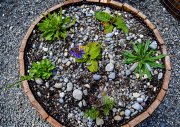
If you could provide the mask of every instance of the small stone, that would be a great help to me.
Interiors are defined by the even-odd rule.
[[[148,46],[152,49],[157,49],[157,43],[158,42],[154,41]]]
[[[71,62],[72,61],[68,61],[66,64],[66,66],[70,66]]]
[[[108,33],[107,35],[106,33],[106,38],[110,38],[115,34],[113,33]]]
[[[87,88],[90,88],[90,85],[88,84],[83,85]]]
[[[35,82],[39,85],[43,84],[43,80],[41,78],[37,78],[36,80],[35,78]]]
[[[83,94],[87,96],[88,95],[88,91],[87,90],[83,90]]]
[[[154,74],[157,75],[158,73],[158,71],[156,70],[154,70]]]
[[[64,78],[64,82],[67,83],[69,81],[68,78]]]
[[[37,94],[40,98],[41,97],[41,93],[39,92],[37,92]]]
[[[110,58],[110,63],[115,64],[115,61],[111,59]]]
[[[141,38],[145,37],[141,34],[138,36]]]
[[[82,105],[82,101],[81,100],[78,104],[78,105],[81,109]]]
[[[131,72],[130,70],[126,70],[126,76],[128,76],[132,73]]]
[[[136,68],[138,65],[137,61],[136,63],[135,63],[130,67],[130,71],[132,71],[133,72]]]
[[[144,74],[143,79],[147,79],[148,78],[147,74]]]
[[[102,8],[100,6],[96,6],[96,10],[100,10]]]
[[[63,84],[62,86],[62,83],[55,83],[54,87],[57,88],[62,88]]]
[[[93,77],[94,80],[100,80],[101,76],[96,74],[94,74]]]
[[[68,115],[68,119],[73,118],[73,113],[69,113]]]
[[[114,64],[110,63],[106,65],[105,70],[106,71],[112,71],[114,68]]]
[[[117,104],[121,107],[124,107],[124,103],[121,101]]]
[[[137,98],[141,95],[139,93],[133,93],[133,97]]]
[[[122,47],[124,45],[126,40],[124,39],[120,39],[119,42],[119,43]]]
[[[113,55],[109,54],[108,53],[108,57],[111,59],[113,59]]]
[[[68,62],[70,60],[68,59],[63,59],[62,62],[64,64]]]
[[[44,48],[43,46],[43,49],[46,53],[48,50],[48,48]]]
[[[72,42],[70,47],[73,48],[74,48],[75,44],[73,43]]]
[[[87,104],[85,100],[82,101],[83,105],[83,106],[87,106]]]
[[[122,120],[122,117],[118,115],[114,117],[114,120],[118,121]]]
[[[137,98],[137,102],[142,103],[143,102],[143,98]]]
[[[46,82],[45,85],[48,89],[49,87],[49,82]]]
[[[125,111],[125,115],[126,117],[130,116],[131,112],[129,109],[126,109]]]
[[[102,11],[110,14],[111,14],[111,12],[107,7],[106,10]]]
[[[112,110],[114,113],[118,111],[116,110],[118,109],[114,108]]]
[[[137,114],[139,112],[137,111],[134,112],[130,115],[133,116]]]
[[[67,89],[65,90],[69,91],[72,91],[73,87],[73,85],[70,81],[70,83],[67,83]]]
[[[66,58],[68,56],[68,52],[65,52],[64,55]]]
[[[51,58],[53,56],[53,52],[51,52],[49,54]]]
[[[83,41],[87,41],[88,37],[89,36],[85,36],[83,39]]]
[[[115,72],[111,72],[108,76],[108,78],[113,79],[115,79]]]
[[[82,99],[82,95],[83,95],[82,91],[78,89],[75,89],[73,92],[73,97],[78,100],[81,100]]]
[[[140,110],[142,106],[138,103],[136,103],[132,105],[132,109],[133,108],[137,110]]]
[[[86,13],[86,16],[89,17],[93,16],[93,14],[91,13]]]
[[[161,71],[158,75],[158,80],[162,79],[163,75],[163,73]]]
[[[141,43],[143,41],[141,39],[137,39],[137,42]]]
[[[120,113],[120,116],[124,116],[125,114],[124,110],[123,112],[122,110]]]
[[[136,73],[136,78],[139,79],[140,78],[140,74]]]
[[[60,103],[64,103],[64,101],[61,97],[59,100]]]
[[[131,40],[131,39],[128,35],[126,38],[127,40]]]
[[[100,126],[104,124],[104,123],[103,119],[99,118],[96,118],[96,125]]]
[[[62,92],[58,95],[62,98],[66,95],[64,94],[66,93]]]

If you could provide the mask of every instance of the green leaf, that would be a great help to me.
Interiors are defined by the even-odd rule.
[[[87,61],[86,59],[77,59],[76,57],[75,61],[79,63],[83,63]]]
[[[90,70],[88,71],[90,71],[94,73],[98,71],[98,62],[95,60],[90,60],[85,63],[91,63],[91,65],[89,66],[86,67]]]
[[[67,36],[67,33],[68,32],[65,31],[61,32],[61,37],[63,37],[64,41]]]
[[[84,52],[88,54],[89,50],[90,50],[90,47],[89,46],[85,46],[84,51]]]
[[[144,55],[146,53],[149,48],[150,43],[150,39],[148,39],[145,44],[144,49]]]
[[[75,16],[73,20],[71,23],[68,23],[70,24],[66,26],[66,29],[70,28],[72,26],[76,23],[76,19]]]
[[[99,115],[99,110],[95,107],[91,107],[90,109],[86,110],[85,114],[84,112],[85,117],[88,117],[92,119],[96,119]]]
[[[113,30],[114,26],[110,24],[108,25],[110,26],[105,27],[104,30],[104,34],[111,33]]]
[[[94,59],[99,56],[101,47],[101,44],[98,42],[91,42],[93,43],[88,43],[87,47],[88,45],[89,47],[89,51],[90,59]]]
[[[148,75],[147,76],[150,80],[152,78],[151,73],[148,68],[146,64],[143,66],[145,66],[144,73]]]
[[[96,58],[97,60],[102,59],[102,54],[99,54]]]
[[[117,17],[117,19],[115,23],[117,29],[121,29],[124,33],[128,34],[129,30],[122,18],[122,16],[118,16],[120,17]]]
[[[126,50],[123,55],[126,57],[131,58],[137,58],[137,56],[133,55],[132,52]]]
[[[63,25],[64,25],[68,24],[71,20],[72,19],[68,16],[69,17],[65,17],[63,20]]]
[[[106,108],[103,108],[103,113],[105,116],[109,115],[110,110]]]
[[[158,60],[163,58],[167,55],[162,54],[151,58],[153,60]]]
[[[164,68],[164,65],[154,62],[148,62],[149,65],[153,68]]]
[[[95,12],[95,15],[96,19],[97,19],[102,22],[109,22],[112,17],[111,16],[111,15],[105,12]]]

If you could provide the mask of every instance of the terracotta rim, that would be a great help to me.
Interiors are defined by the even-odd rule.
[[[34,28],[38,23],[44,16],[42,15],[47,15],[47,13],[55,10],[61,7],[66,5],[70,5],[76,3],[84,3],[82,2],[91,3],[99,3],[109,5],[133,14],[143,20],[147,27],[152,30],[158,42],[162,53],[166,55],[165,59],[164,60],[165,66],[165,70],[163,82],[162,87],[159,92],[153,103],[149,106],[147,110],[143,112],[139,115],[135,117],[135,118],[131,120],[126,124],[121,127],[133,127],[135,126],[144,120],[151,115],[154,111],[159,105],[162,101],[168,89],[169,81],[170,81],[171,69],[170,58],[167,53],[166,47],[164,41],[155,25],[150,22],[146,15],[143,14],[143,13],[127,4],[128,3],[123,3],[123,4],[119,2],[111,0],[84,0],[86,1],[80,0],[68,0],[64,2],[62,2],[51,8],[45,12],[34,21],[29,28],[25,36],[22,41],[21,46],[19,50],[19,56],[20,74],[21,76],[25,74],[24,54],[25,49],[27,41],[32,32]],[[23,81],[22,84],[23,89],[26,94],[28,97],[33,107],[37,110],[44,120],[48,121],[50,124],[56,127],[63,127],[63,125],[62,125],[48,114],[47,113],[37,101],[31,91],[29,87],[29,85],[27,81]]]

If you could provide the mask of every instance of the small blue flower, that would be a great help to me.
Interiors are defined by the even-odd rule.
[[[76,47],[72,49],[70,53],[75,57],[79,59],[83,57],[84,51],[84,50],[79,48],[79,46],[76,46]]]

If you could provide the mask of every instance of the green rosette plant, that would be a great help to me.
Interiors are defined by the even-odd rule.
[[[48,14],[43,21],[38,24],[38,29],[42,32],[42,36],[40,37],[44,38],[49,41],[52,40],[63,38],[65,40],[67,36],[67,29],[74,25],[76,21],[76,20],[75,16],[73,20],[70,20],[72,19],[68,16],[63,18],[62,12],[62,8],[61,7],[59,14],[56,13],[56,12],[52,14],[48,13]]]
[[[44,59],[38,62],[34,62],[32,63],[32,67],[29,71],[29,75],[25,75],[20,77],[20,80],[12,84],[8,84],[5,89],[6,90],[7,90],[14,86],[14,85],[18,85],[16,86],[20,87],[20,83],[25,80],[34,80],[40,78],[44,80],[45,80],[49,79],[52,74],[52,70],[56,67],[53,65],[52,65],[51,61],[47,59]]]
[[[123,62],[126,64],[138,63],[138,65],[135,70],[135,73],[139,73],[140,74],[140,78],[142,78],[143,75],[146,74],[150,80],[152,77],[151,72],[151,68],[163,68],[165,67],[161,64],[157,62],[159,60],[165,57],[165,56],[166,55],[162,54],[156,56],[157,50],[154,50],[149,48],[150,42],[149,38],[146,42],[142,42],[142,43],[137,42],[134,44],[133,45],[133,50],[134,50],[133,52],[129,51],[125,51],[124,54],[125,61]]]

